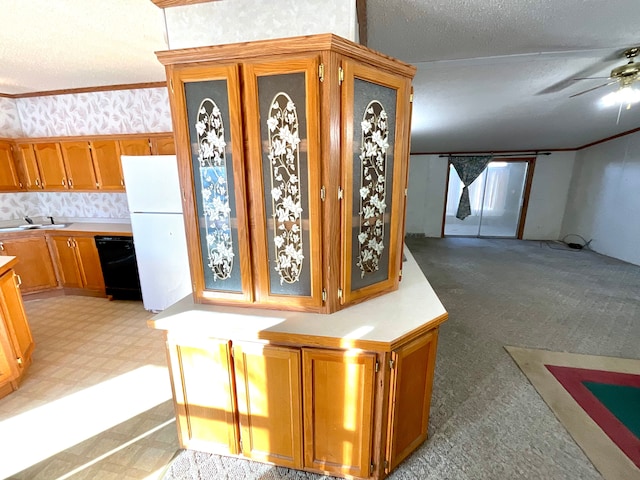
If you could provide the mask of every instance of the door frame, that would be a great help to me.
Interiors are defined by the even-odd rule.
[[[520,212],[520,216],[516,233],[516,239],[522,239],[529,203],[530,195],[534,173],[536,160],[537,157],[504,157],[496,156],[491,161],[498,161],[510,163],[523,162],[527,162],[527,172],[525,180],[525,184],[523,190],[523,200]],[[451,166],[452,162],[448,157],[447,164],[445,190],[441,227],[441,238],[445,238],[446,208],[449,190],[449,185]],[[479,236],[477,238],[483,238]]]

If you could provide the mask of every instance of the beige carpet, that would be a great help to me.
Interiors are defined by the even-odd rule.
[[[578,404],[570,394],[544,365],[552,365],[635,374],[640,374],[640,360],[624,359],[615,357],[595,356],[513,347],[505,347],[523,372],[553,412],[606,480],[625,480],[640,479],[640,471],[633,463]]]

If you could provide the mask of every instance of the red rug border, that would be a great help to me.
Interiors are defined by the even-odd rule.
[[[631,461],[640,469],[640,440],[601,403],[582,382],[593,382],[625,386],[640,387],[640,375],[617,372],[613,372],[555,365],[543,364],[546,368],[568,392],[580,406]]]

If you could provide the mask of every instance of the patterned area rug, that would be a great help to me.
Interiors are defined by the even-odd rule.
[[[505,347],[523,372],[557,417],[606,480],[621,480],[640,479],[640,360],[584,355],[511,347]]]

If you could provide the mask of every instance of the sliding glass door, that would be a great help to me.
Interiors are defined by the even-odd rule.
[[[455,217],[463,187],[463,184],[453,166],[449,164],[449,178],[445,213],[444,230],[444,236],[460,236],[517,238],[520,230],[523,217],[523,206],[525,202],[525,194],[531,160],[518,159],[505,161],[497,160],[490,162],[485,170],[469,187],[471,215],[462,220]]]

